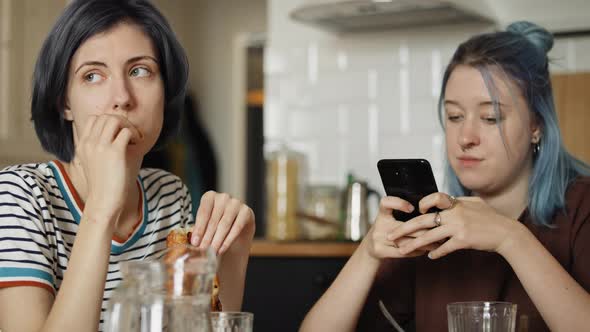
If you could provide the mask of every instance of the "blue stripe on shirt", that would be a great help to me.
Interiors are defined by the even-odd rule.
[[[10,277],[31,277],[35,278],[42,279],[53,285],[53,276],[47,272],[35,269],[29,268],[22,268],[4,267],[0,267],[0,276],[5,278]]]

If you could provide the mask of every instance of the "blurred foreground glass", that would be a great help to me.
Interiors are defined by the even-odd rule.
[[[253,332],[253,323],[254,317],[252,313],[246,312],[211,312],[211,323],[213,332]]]
[[[211,249],[203,250],[190,246],[176,246],[165,251],[162,259],[149,261],[129,261],[120,264],[123,280],[117,289],[113,292],[105,313],[105,324],[103,328],[105,332],[177,332],[200,331],[207,332],[211,331],[211,324],[209,316],[211,305],[211,296],[213,279],[217,264],[215,254]]]
[[[447,305],[448,322],[448,332],[514,332],[515,328],[515,322],[517,309],[517,305],[507,302],[479,302],[462,302],[452,303]]]

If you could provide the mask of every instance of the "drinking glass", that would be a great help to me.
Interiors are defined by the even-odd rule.
[[[517,305],[507,302],[485,302],[478,301],[474,302],[463,302],[451,303],[447,305],[448,323],[448,332],[514,332],[515,328],[515,322],[517,309]]]
[[[252,313],[246,312],[210,312],[212,331],[215,332],[253,332],[253,321],[254,317]]]

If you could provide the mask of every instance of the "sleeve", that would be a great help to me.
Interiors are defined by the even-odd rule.
[[[574,220],[572,252],[572,276],[586,291],[590,292],[590,181],[585,181],[584,188],[577,193],[578,199],[576,203],[575,209],[572,213]]]
[[[193,216],[192,205],[192,201],[191,196],[187,187],[181,181],[182,190],[180,191],[182,196],[181,213],[182,214],[181,221],[182,226],[185,227],[187,226],[190,227],[194,224],[195,220]]]
[[[32,187],[17,173],[13,171],[2,171],[0,175],[0,288],[19,286],[32,286],[44,288],[55,294],[55,286],[54,261],[50,244],[44,225],[44,221],[39,204],[36,199]]]

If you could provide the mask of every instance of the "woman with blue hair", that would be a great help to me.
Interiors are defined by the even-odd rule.
[[[518,305],[517,323],[534,331],[578,331],[586,329],[590,308],[590,174],[589,167],[569,154],[563,147],[555,110],[549,73],[547,52],[552,48],[553,38],[545,29],[528,22],[516,22],[505,31],[474,36],[459,46],[445,71],[438,110],[446,136],[448,193],[437,193],[427,196],[415,207],[397,197],[382,198],[379,214],[372,228],[332,285],[305,318],[300,330],[309,331],[390,330],[391,326],[375,308],[380,301],[400,324],[418,331],[446,330],[446,303],[462,301],[508,301]],[[394,210],[409,212],[417,208],[424,214],[404,223],[398,222],[391,216]],[[442,212],[426,213],[431,207],[438,207]]]

